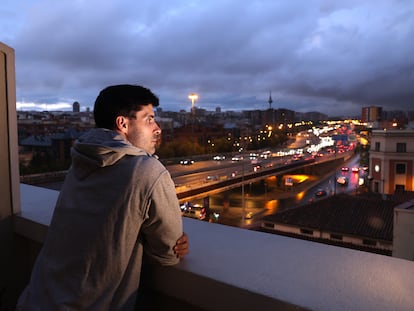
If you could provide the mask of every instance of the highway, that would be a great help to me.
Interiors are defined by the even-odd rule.
[[[286,209],[318,200],[343,192],[355,192],[358,187],[360,181],[360,177],[366,179],[366,172],[361,169],[356,172],[352,172],[352,167],[358,167],[359,157],[353,156],[350,160],[339,166],[336,170],[322,176],[292,175],[296,182],[293,187],[277,184],[276,177],[261,178],[261,181],[249,182],[243,188],[239,187],[211,195],[208,198],[210,210],[219,216],[217,222],[230,225],[239,226],[253,226],[256,219],[269,214],[282,211]],[[176,168],[176,173],[180,176],[175,178],[174,181],[180,180],[183,184],[177,188],[184,187],[190,188],[199,186],[199,184],[213,183],[215,181],[206,181],[205,178],[213,173],[226,175],[235,170],[240,170],[241,164],[228,162],[215,163],[208,161],[198,163],[201,170],[211,168],[207,171],[197,172],[191,171],[190,167],[185,168],[187,175],[179,175],[180,167]],[[270,159],[266,163],[278,166],[283,166],[287,158],[283,159]],[[338,176],[343,176],[347,177],[348,181],[346,185],[341,185],[336,182]],[[320,197],[315,196],[315,192],[322,188],[326,193]],[[195,204],[202,204],[206,201],[202,199],[191,201]],[[349,171],[342,171],[342,167],[348,167]],[[188,183],[194,180],[194,184]],[[245,164],[245,167],[251,165]]]
[[[212,183],[221,180],[225,180],[229,178],[233,178],[237,176],[246,175],[256,172],[260,169],[280,165],[284,162],[283,158],[276,159],[275,157],[270,159],[256,159],[254,160],[246,159],[238,161],[227,160],[217,161],[212,160],[208,161],[196,162],[191,165],[169,165],[167,168],[172,176],[176,186],[180,186],[185,185],[193,187],[204,184],[208,182]]]
[[[275,173],[264,177],[266,170],[274,171],[299,160],[301,161],[311,155],[307,154],[303,158],[297,155],[271,156],[261,157],[259,153],[253,156],[248,153],[237,155],[237,161],[230,158],[219,160],[196,161],[191,165],[174,164],[166,166],[171,175],[176,186],[177,196],[192,190],[205,187],[215,188],[219,184],[236,182],[236,184],[220,190],[211,192],[205,191],[196,199],[190,198],[192,204],[204,204],[208,202],[211,212],[219,216],[213,220],[223,224],[239,226],[253,226],[255,221],[264,215],[275,213],[315,200],[319,200],[336,193],[354,191],[357,187],[359,180],[359,175],[366,172],[353,173],[351,169],[357,164],[357,158],[346,164],[350,171],[342,171],[340,166],[336,171],[324,176],[294,176],[294,187],[289,187],[276,180]],[[306,133],[301,133],[296,136],[296,140],[287,148],[293,151],[304,146],[309,139],[315,140]],[[316,162],[336,158],[338,154],[325,152],[311,160]],[[62,182],[55,182],[39,185],[44,187],[59,190]],[[348,177],[348,183],[343,186],[337,184],[335,179],[340,176]],[[327,193],[321,197],[316,197],[315,192],[320,189]],[[252,174],[256,174],[255,179],[249,180]],[[185,196],[179,201],[184,202]],[[244,180],[244,187],[240,186]],[[347,153],[353,154],[352,150]]]

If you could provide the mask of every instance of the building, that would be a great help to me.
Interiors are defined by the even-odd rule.
[[[364,123],[372,123],[376,122],[381,121],[382,117],[382,107],[372,106],[368,107],[363,107],[362,110],[361,117],[361,121]]]
[[[392,252],[393,228],[393,213],[394,207],[401,203],[397,200],[382,200],[381,196],[375,195],[368,195],[359,197],[342,194],[319,201],[263,217],[261,224],[262,231],[343,247],[391,256]]]
[[[414,153],[414,130],[372,130],[370,154],[370,189],[375,192],[385,195],[389,195],[397,192],[414,191],[414,179],[413,175]]]
[[[393,228],[393,257],[397,257],[414,261],[414,200],[410,200],[398,206],[394,209]]]
[[[80,106],[79,102],[75,101],[73,104],[73,112],[80,112]]]

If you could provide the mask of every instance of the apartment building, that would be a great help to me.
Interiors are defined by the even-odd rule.
[[[372,106],[368,107],[363,107],[361,113],[361,121],[364,123],[373,123],[381,120],[382,118],[382,107]]]
[[[370,159],[370,189],[374,192],[383,194],[384,196],[392,194],[396,192],[413,191],[414,189],[413,175],[414,149],[414,130],[373,130],[371,138]]]

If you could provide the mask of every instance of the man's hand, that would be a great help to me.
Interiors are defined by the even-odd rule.
[[[182,259],[186,255],[188,254],[189,250],[189,246],[188,237],[186,233],[182,233],[184,234],[177,240],[176,244],[173,248],[174,252],[178,258]]]

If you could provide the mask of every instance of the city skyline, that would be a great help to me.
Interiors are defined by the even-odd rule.
[[[198,93],[197,107],[211,111],[220,106],[223,111],[267,109],[270,91],[273,99],[272,109],[284,108],[300,112],[320,111],[330,116],[360,114],[362,106],[381,106],[386,110],[410,110],[414,99],[413,83],[414,45],[410,39],[414,31],[414,1],[348,1],[344,3],[329,0],[289,2],[281,1],[251,1],[242,5],[237,1],[172,1],[157,3],[146,1],[109,1],[104,3],[92,1],[61,1],[57,3],[45,0],[23,2],[7,1],[0,5],[0,25],[1,41],[15,49],[16,63],[17,109],[22,110],[71,110],[73,102],[78,101],[82,111],[92,107],[99,90],[108,85],[121,83],[142,84],[152,89],[160,98],[161,108],[171,111],[188,110],[192,107],[187,94]]]

